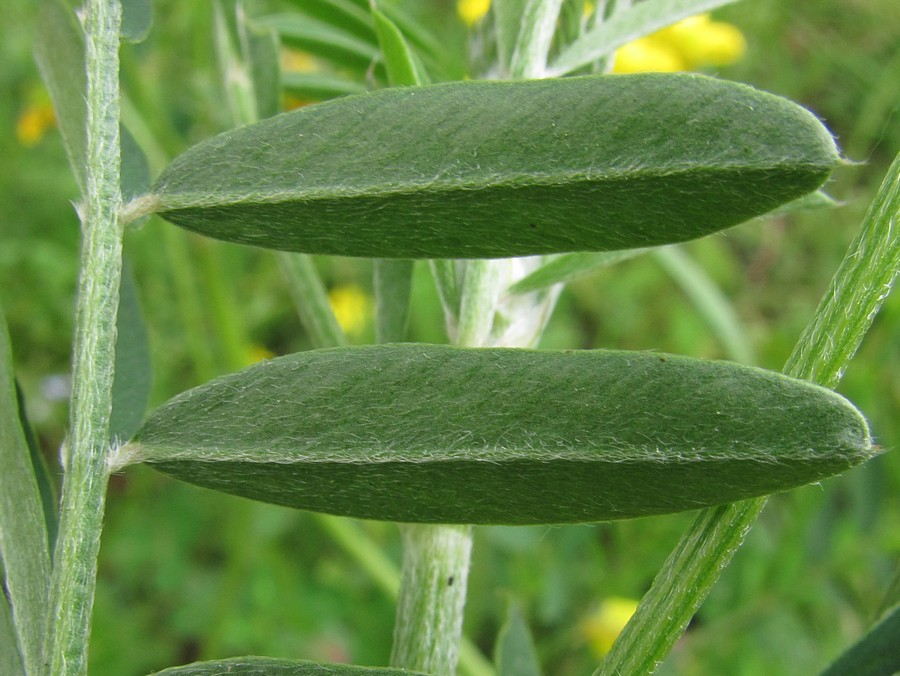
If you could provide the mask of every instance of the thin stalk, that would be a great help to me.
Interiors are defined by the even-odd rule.
[[[523,79],[544,77],[547,64],[547,59],[556,29],[557,21],[563,0],[529,0],[525,7],[522,15],[520,32],[513,53],[510,66],[511,77],[515,79]]]
[[[832,388],[836,386],[887,296],[900,269],[900,230],[895,226],[900,218],[900,159],[898,155],[864,219],[862,226],[834,277],[813,318],[801,336],[783,370],[786,374]],[[690,529],[667,560],[630,621],[594,676],[651,673],[666,656],[740,545],[746,532],[765,504],[765,497],[701,512]]]
[[[281,269],[302,324],[316,348],[342,346],[347,344],[347,338],[337,321],[328,299],[327,293],[310,256],[301,254],[278,252],[277,257]]]
[[[458,658],[472,541],[472,526],[405,524],[400,527],[404,542],[403,569],[391,661],[392,665],[441,676],[449,676],[455,673]]]
[[[60,524],[51,583],[47,657],[52,675],[85,674],[101,530],[108,474],[107,464],[116,332],[115,326],[121,271],[122,232],[117,217],[120,204],[119,177],[120,172],[118,54],[121,13],[119,0],[87,0],[83,9],[86,38],[87,157],[85,199],[82,211],[83,234],[73,362],[73,387],[61,507]]]

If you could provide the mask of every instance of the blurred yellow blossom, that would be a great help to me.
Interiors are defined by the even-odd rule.
[[[257,344],[253,344],[247,348],[244,359],[247,366],[275,357],[277,355],[265,347]]]
[[[52,105],[48,99],[32,101],[19,114],[16,125],[16,136],[20,144],[26,147],[31,147],[35,145],[43,138],[47,131],[55,125],[56,118]]]
[[[735,62],[742,56],[746,48],[745,38],[738,28],[728,23],[713,21],[708,13],[687,18],[655,33],[626,44],[616,52],[613,73],[659,72],[670,72],[694,69],[705,66],[721,66]]]
[[[467,25],[471,26],[480,20],[486,15],[490,8],[491,0],[458,0],[457,5],[457,12],[460,17]]]
[[[352,284],[338,285],[329,292],[329,299],[337,321],[346,334],[352,337],[361,335],[371,321],[373,310],[373,299],[363,291],[358,285]]]
[[[582,621],[581,626],[582,634],[597,657],[603,657],[609,652],[614,642],[637,608],[638,602],[632,599],[617,597],[609,597],[602,602],[599,607]]]

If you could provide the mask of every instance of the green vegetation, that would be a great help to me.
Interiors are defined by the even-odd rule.
[[[896,222],[900,140],[897,116],[900,16],[892,0],[794,5],[767,0],[723,6],[714,16],[740,28],[748,42],[744,59],[704,71],[797,101],[825,122],[847,159],[823,188],[841,205],[783,211],[668,250],[581,253],[604,246],[549,246],[539,233],[523,249],[513,227],[493,241],[489,229],[457,256],[566,252],[543,268],[533,263],[404,261],[281,254],[203,238],[150,215],[179,185],[229,196],[228,163],[195,172],[211,142],[279,143],[272,123],[257,123],[283,107],[398,84],[540,74],[549,53],[549,68],[589,70],[579,51],[564,52],[586,30],[624,34],[629,21],[591,27],[579,3],[565,0],[554,41],[541,12],[509,0],[468,28],[450,2],[381,2],[374,23],[363,0],[164,3],[126,2],[122,46],[99,26],[85,46],[67,0],[13,0],[0,5],[1,114],[9,133],[0,139],[4,168],[0,182],[0,301],[12,346],[0,329],[0,439],[6,501],[0,533],[9,602],[0,607],[0,671],[42,674],[44,659],[99,674],[142,674],[193,661],[252,655],[381,666],[416,663],[442,670],[402,622],[403,614],[454,616],[452,595],[428,605],[414,593],[426,587],[409,570],[417,554],[462,592],[471,548],[460,673],[489,674],[493,654],[504,673],[528,673],[532,648],[545,674],[588,674],[600,664],[596,620],[602,600],[643,597],[660,568],[683,597],[662,601],[659,585],[605,666],[639,674],[658,656],[662,674],[816,674],[856,643],[829,674],[867,663],[889,670],[857,641],[874,625],[871,644],[890,645],[896,630],[900,456],[889,451],[838,477],[773,496],[672,653],[671,644],[755,516],[763,502],[589,525],[552,525],[582,518],[527,517],[494,485],[481,487],[516,517],[463,518],[478,523],[532,522],[550,525],[435,528],[349,520],[244,500],[184,483],[129,461],[149,459],[170,403],[137,435],[146,448],[126,444],[148,411],[184,392],[214,390],[248,430],[264,404],[229,398],[226,384],[255,375],[263,366],[190,390],[270,356],[301,353],[300,362],[338,354],[363,383],[374,353],[390,348],[305,353],[312,348],[394,341],[535,347],[557,350],[653,350],[705,360],[729,358],[835,388],[867,416],[878,452],[900,444],[900,303],[895,293],[874,316],[897,269]],[[352,205],[355,178],[376,176],[391,162],[362,148],[364,168],[331,157],[346,184],[327,186],[324,206],[294,195],[315,225],[373,227],[377,235],[349,253],[384,256],[446,255],[466,233],[453,233],[436,249],[404,249],[403,229],[378,238],[388,219],[370,219]],[[723,171],[709,183],[727,193],[740,217],[751,216],[816,188],[836,163],[831,148],[813,163],[801,138],[786,182],[768,171]],[[480,203],[459,189],[449,203],[432,195],[397,214],[429,212],[443,228],[459,213],[540,213],[545,193],[505,195],[478,166],[474,182],[491,197]],[[815,386],[767,373],[776,382],[804,388],[849,415],[845,428],[816,429],[817,409],[779,423],[786,442],[808,433],[809,445],[853,427],[852,454],[870,453],[866,431],[846,401]],[[98,171],[81,119],[115,137],[117,108],[108,104],[116,74],[102,59],[118,49],[120,58],[122,178]],[[51,542],[55,536],[60,454],[88,501],[62,514],[53,583],[58,638],[43,631]],[[646,199],[630,202],[627,211],[710,213],[709,197],[687,204],[677,178],[666,171]],[[117,278],[116,185],[128,204],[114,384],[110,349]],[[446,139],[438,113],[424,115],[413,130],[401,125],[402,96],[378,94],[400,110],[381,138],[404,132]],[[323,404],[319,413],[344,417],[376,395],[411,395],[400,380],[371,378],[371,392],[339,412]],[[187,226],[221,237],[221,204],[200,200]],[[706,505],[746,496],[734,467],[724,467]],[[763,490],[785,488],[839,471],[818,467],[790,482],[769,465]],[[97,64],[93,99],[70,67],[85,48]],[[541,401],[528,401],[521,377],[495,384],[523,410],[540,413]],[[363,103],[365,97],[296,111],[281,121],[322,117]],[[561,168],[553,144],[530,138],[519,154]],[[82,666],[84,621],[99,546],[89,663]],[[94,540],[103,508],[107,439],[118,449],[107,492],[102,544]],[[75,426],[67,423],[73,333],[81,346],[75,372]],[[386,426],[368,441],[443,429],[423,418],[418,429]],[[521,85],[444,84],[465,111],[468,92]],[[578,112],[548,81],[548,104],[537,113]],[[529,370],[547,388],[566,373],[547,360]],[[687,239],[698,233],[620,240],[623,248]],[[755,370],[679,358],[737,379]],[[281,35],[284,97],[272,75],[277,53],[271,29]],[[311,254],[335,250],[354,233],[342,231],[325,247],[284,246]],[[244,233],[260,204],[245,199],[234,225]],[[555,190],[586,200],[564,171],[555,171]],[[32,55],[34,49],[56,101],[56,125]],[[640,149],[641,128],[625,123],[624,152]],[[404,168],[432,151],[410,137]],[[753,138],[773,158],[787,135]],[[79,218],[71,203],[79,201],[86,221],[84,263],[80,262]],[[637,82],[708,81],[684,76],[630,76]],[[391,649],[398,593],[402,609],[400,648]],[[501,449],[508,436],[489,426],[477,431]],[[743,423],[757,431],[771,415],[754,409]],[[246,668],[284,668],[284,661],[254,659]],[[619,202],[636,194],[618,185],[604,189]],[[427,174],[453,177],[459,157]],[[748,399],[724,402],[738,410],[759,393],[744,381]],[[586,126],[574,115],[572,134],[605,133]],[[422,347],[421,354],[456,355],[458,348]],[[649,0],[638,5],[677,8],[693,3]],[[199,484],[233,481],[204,469]],[[95,284],[83,284],[75,314],[79,267]],[[403,175],[401,197],[422,187]],[[688,576],[701,582],[699,598],[689,598]],[[238,184],[274,180],[232,173]],[[702,442],[716,436],[702,425],[692,430]],[[640,629],[659,621],[657,641]],[[565,200],[553,225],[568,224]],[[753,93],[792,112],[788,101]],[[462,356],[453,373],[476,368]],[[190,425],[168,425],[168,432],[191,433]],[[325,467],[321,482],[344,480]],[[585,237],[580,224],[561,240]],[[467,465],[460,482],[479,480]],[[427,373],[432,384],[446,376],[438,369]],[[393,509],[389,491],[375,500]],[[399,568],[410,578],[398,592]]]

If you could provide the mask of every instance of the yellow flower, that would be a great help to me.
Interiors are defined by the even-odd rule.
[[[637,608],[638,602],[631,599],[619,597],[609,597],[603,601],[597,609],[583,620],[581,624],[582,633],[594,653],[598,658],[606,655],[610,650],[614,642]]]
[[[736,62],[746,50],[746,40],[738,28],[728,23],[713,21],[708,13],[685,19],[655,33],[625,45],[616,52],[613,72],[620,73],[651,72],[669,72],[694,69],[706,66],[721,66]]]
[[[56,119],[52,105],[48,100],[32,102],[22,110],[18,117],[16,125],[16,136],[20,144],[26,147],[33,147],[44,137],[48,129],[54,126]]]
[[[336,286],[329,293],[329,298],[336,320],[343,330],[350,336],[360,336],[370,323],[373,310],[373,303],[371,298],[358,286],[354,284]]]
[[[257,344],[253,344],[246,349],[245,360],[245,364],[248,366],[264,360],[273,358],[276,355],[265,347]]]
[[[458,0],[457,5],[457,12],[461,19],[469,26],[471,26],[480,20],[486,15],[490,8],[491,0]]]
[[[628,43],[616,51],[613,72],[618,73],[665,72],[674,72],[686,70],[686,63],[675,49],[664,43],[647,36]]]

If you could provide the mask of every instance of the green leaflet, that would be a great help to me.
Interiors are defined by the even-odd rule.
[[[0,571],[3,575],[1,592],[11,612],[0,608],[0,623],[6,636],[0,637],[0,663],[7,665],[16,663],[16,658],[9,643],[9,628],[14,628],[25,674],[43,673],[43,641],[45,636],[50,564],[46,523],[36,472],[22,424],[17,392],[13,376],[12,351],[3,312],[0,307],[0,468]]]
[[[885,676],[900,672],[900,652],[897,647],[900,642],[900,605],[896,605],[855,644],[845,652],[820,675],[823,676]]]
[[[816,189],[840,161],[832,137],[813,115],[796,104],[746,86],[696,75],[646,74],[503,83],[471,82],[383,90],[311,106],[215,137],[182,154],[163,172],[153,189],[154,210],[178,225],[226,241],[311,253],[393,258],[481,258],[644,247],[696,238],[749,219]]]
[[[512,524],[586,522],[667,513],[724,503],[787,489],[838,473],[875,454],[861,413],[839,395],[808,383],[750,367],[651,353],[604,351],[553,352],[512,349],[466,349],[432,345],[406,344],[311,351],[274,359],[185,392],[157,409],[113,463],[120,466],[143,461],[186,481],[243,496],[314,511],[401,522],[486,523]]]
[[[495,655],[494,660],[497,667],[498,676],[540,676],[541,672],[538,659],[529,627],[520,605],[515,599],[509,599],[506,619],[500,630],[495,648]]]
[[[253,656],[194,663],[170,668],[156,673],[151,676],[218,676],[224,674],[231,674],[247,676],[417,676],[414,672],[390,668],[375,668],[341,664],[319,664],[303,660],[295,660]]]

